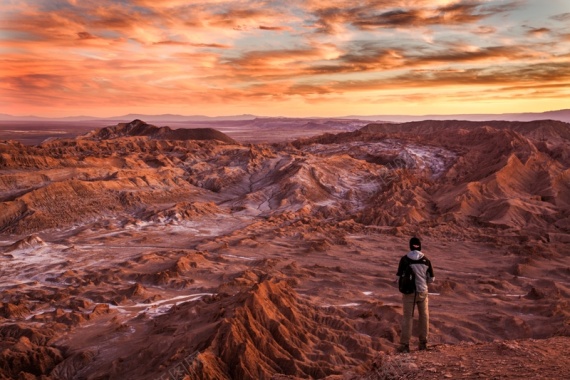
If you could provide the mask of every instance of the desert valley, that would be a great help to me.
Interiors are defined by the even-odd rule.
[[[0,142],[0,379],[144,379],[475,379],[570,379],[570,124],[560,121],[421,121],[405,123],[374,123],[350,121],[313,122],[296,128],[290,124],[271,130],[234,123],[223,128],[169,128],[135,120],[100,128],[85,128],[80,135],[20,142],[12,136]],[[413,343],[411,354],[397,354],[402,308],[395,275],[399,258],[406,253],[411,236],[419,236],[434,267],[436,281],[430,286],[431,350],[419,352]]]

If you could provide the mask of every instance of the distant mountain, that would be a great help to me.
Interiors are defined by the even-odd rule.
[[[153,122],[173,122],[196,121],[205,121],[228,120],[252,120],[258,117],[257,116],[248,114],[212,117],[203,115],[186,115],[166,114],[156,115],[134,114],[129,114],[110,118],[102,118],[106,120],[133,120],[138,119]]]
[[[227,121],[250,120],[257,118],[257,116],[248,114],[211,117],[203,115],[184,115],[166,114],[156,115],[132,114],[110,117],[77,116],[61,117],[53,118],[33,116],[34,115],[24,116],[17,116],[0,113],[0,121],[60,121],[64,122],[85,121],[122,121],[143,120],[151,122],[166,122],[209,121]]]
[[[445,115],[439,114],[417,115],[353,115],[338,117],[308,117],[305,119],[349,119],[382,122],[394,122],[399,123],[428,120],[455,120],[478,121],[489,121],[493,120],[502,121],[529,121],[550,119],[559,121],[570,122],[570,109],[533,113],[476,114],[455,114]],[[138,119],[156,123],[173,122],[193,122],[238,121],[254,120],[258,118],[263,119],[299,119],[295,117],[267,117],[248,114],[222,116],[188,115],[166,114],[155,115],[139,114],[129,114],[111,117],[75,116],[56,118],[52,118],[40,117],[31,115],[27,116],[15,116],[7,114],[0,114],[0,121],[57,121],[66,122],[89,121],[100,121],[127,122]]]
[[[515,113],[493,114],[462,114],[440,115],[420,115],[416,116],[408,115],[371,115],[367,116],[359,115],[354,115],[346,116],[346,118],[355,119],[375,121],[394,122],[401,123],[428,120],[456,120],[479,121],[489,121],[493,120],[502,121],[529,121],[550,119],[559,121],[570,122],[570,109],[559,110],[536,113]]]
[[[50,119],[35,116],[31,115],[27,116],[15,116],[7,114],[0,113],[0,121],[33,121],[48,120]]]

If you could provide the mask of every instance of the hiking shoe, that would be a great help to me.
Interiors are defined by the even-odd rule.
[[[420,351],[427,350],[427,342],[420,342],[419,345],[419,349]]]
[[[409,353],[410,351],[409,344],[402,344],[398,347],[397,352],[402,353]]]

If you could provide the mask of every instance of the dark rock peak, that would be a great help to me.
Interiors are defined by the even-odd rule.
[[[111,139],[123,137],[146,136],[153,139],[168,140],[215,140],[230,144],[240,144],[225,134],[217,130],[210,128],[180,129],[171,129],[169,126],[159,127],[147,123],[139,119],[136,119],[128,123],[120,123],[115,126],[111,126],[100,129],[89,134],[88,137],[100,139]]]

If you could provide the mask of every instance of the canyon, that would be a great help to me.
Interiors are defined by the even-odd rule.
[[[318,122],[312,129],[283,122],[271,132],[261,126],[182,128],[158,127],[138,119],[74,135],[27,144],[13,139],[0,141],[0,379],[352,379],[421,378],[520,378],[522,373],[561,379],[570,377],[570,305],[570,124],[560,121],[492,121],[428,120],[404,123]],[[396,355],[402,308],[395,275],[399,258],[406,253],[411,236],[421,237],[423,249],[434,265],[436,280],[430,287],[430,351]]]

